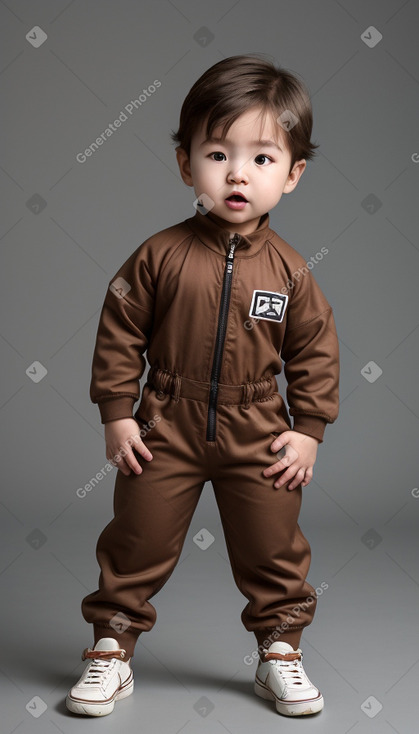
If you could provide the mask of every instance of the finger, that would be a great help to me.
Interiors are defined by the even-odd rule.
[[[139,464],[135,455],[133,452],[129,452],[124,458],[125,460],[124,462],[128,469],[128,475],[131,469],[138,475],[142,473],[143,469],[140,464]]]
[[[290,434],[289,430],[284,432],[282,432],[279,436],[275,438],[271,445],[271,449],[274,451],[279,451],[282,447],[286,445],[289,440]]]
[[[118,469],[127,477],[130,473],[132,467],[136,473],[141,473],[142,469],[140,465],[136,462],[134,457],[134,461],[137,465],[136,469],[134,465],[130,466],[126,461],[128,454],[124,448],[124,454],[119,451],[112,455],[112,459],[107,457],[108,462]]]
[[[141,465],[138,460],[140,458],[145,458],[149,461],[153,460],[153,456],[147,447],[142,443],[132,447],[132,451],[129,452],[125,458],[127,465],[137,474],[141,474],[143,470]]]
[[[271,465],[263,470],[264,477],[268,477],[272,475],[280,472],[284,470],[288,467],[288,460],[286,456],[284,458]]]
[[[289,466],[299,458],[299,454],[295,448],[289,444],[286,444],[281,450],[277,452],[277,456],[280,461],[276,463],[282,462],[281,466],[275,471],[279,471]],[[264,476],[268,476],[273,473],[272,471]],[[270,465],[275,467],[276,465]]]
[[[291,465],[298,457],[298,453],[294,450],[288,451],[288,448],[292,448],[287,446],[287,451],[285,455],[280,460],[263,470],[263,474],[266,476],[270,476],[275,473],[282,471]]]
[[[311,469],[307,469],[305,473],[305,475],[304,479],[302,483],[302,486],[307,486],[311,481],[313,477],[313,470]]]
[[[288,490],[292,490],[296,488],[301,484],[302,484],[305,476],[305,468],[304,470],[303,468],[298,471],[293,480],[288,486]]]
[[[298,467],[292,466],[288,468],[288,469],[281,477],[277,478],[274,484],[274,488],[279,488],[292,480],[298,471]]]
[[[110,457],[106,455],[106,458],[109,463],[113,466],[117,466],[116,462],[114,461],[113,457]]]
[[[140,455],[148,461],[150,461],[154,458],[151,452],[140,438],[138,442],[136,441],[134,446],[133,447]]]
[[[130,470],[125,463],[123,459],[119,453],[114,453],[111,458],[107,457],[108,462],[118,470],[121,470],[122,474],[128,475],[130,472]]]
[[[288,457],[289,461],[288,465],[292,465],[291,464],[298,459],[299,455],[298,451],[291,445],[287,444],[277,455],[279,459],[281,459],[285,456]]]

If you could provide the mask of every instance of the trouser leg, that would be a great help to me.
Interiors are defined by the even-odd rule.
[[[126,476],[118,470],[115,482],[114,499],[114,517],[101,533],[97,542],[96,555],[101,569],[98,590],[86,596],[82,601],[82,613],[85,620],[93,624],[95,644],[100,637],[115,637],[131,658],[139,633],[152,629],[156,620],[156,610],[149,600],[162,588],[175,568],[195,509],[206,479],[201,477],[202,469],[193,462],[194,449],[185,443],[184,432],[179,427],[173,431],[173,421],[165,417],[162,409],[162,419],[144,440],[154,457],[150,463],[139,459],[144,473]]]
[[[311,560],[310,546],[298,523],[302,497],[302,485],[291,491],[285,485],[278,489],[273,488],[275,477],[266,478],[262,473],[263,469],[272,464],[277,459],[269,447],[276,435],[264,429],[265,421],[252,421],[253,405],[248,412],[248,420],[244,429],[231,436],[223,428],[228,426],[227,414],[220,422],[219,440],[224,460],[211,478],[220,515],[235,582],[248,601],[240,617],[246,629],[254,632],[258,646],[279,640],[289,642],[294,648],[298,647],[303,629],[312,622],[317,602],[315,590],[306,580]]]

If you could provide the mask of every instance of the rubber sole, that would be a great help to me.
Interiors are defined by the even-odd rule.
[[[134,685],[133,675],[131,675],[123,685],[116,691],[114,696],[106,701],[102,702],[98,701],[94,702],[73,698],[70,694],[67,695],[66,700],[66,707],[73,713],[92,716],[104,716],[112,713],[116,701],[126,698],[133,693]]]
[[[283,715],[290,716],[294,716],[307,715],[317,713],[323,709],[324,705],[324,700],[322,695],[319,691],[319,696],[315,699],[310,699],[303,701],[291,702],[280,699],[257,678],[254,685],[254,692],[259,696],[267,700],[275,701],[277,712]]]

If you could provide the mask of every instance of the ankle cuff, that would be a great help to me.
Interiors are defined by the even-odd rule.
[[[102,625],[98,625],[94,624],[94,646],[102,637],[109,637],[115,639],[118,643],[120,648],[126,649],[126,655],[123,662],[128,662],[134,655],[135,647],[138,637],[141,632],[137,630],[129,631],[129,628],[120,634],[116,632],[114,628],[109,625],[104,624]]]
[[[254,631],[258,644],[259,654],[260,658],[263,649],[267,649],[274,642],[285,642],[291,645],[295,651],[300,646],[300,642],[303,630],[302,626],[298,628],[291,628],[282,632],[280,627],[263,628],[255,630]]]

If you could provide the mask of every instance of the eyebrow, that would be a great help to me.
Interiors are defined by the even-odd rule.
[[[258,140],[256,141],[251,141],[249,145],[256,147],[274,147],[282,152],[282,150],[277,144],[270,140]],[[205,139],[200,145],[200,147],[208,143],[219,143],[226,144],[221,140],[223,139],[212,136]]]

